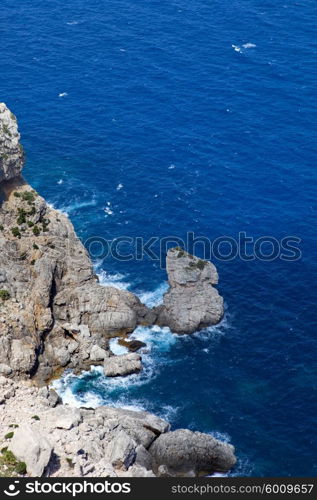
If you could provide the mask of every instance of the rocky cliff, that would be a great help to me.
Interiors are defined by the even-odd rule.
[[[0,374],[25,377],[36,375],[43,380],[48,379],[56,369],[67,366],[82,369],[97,361],[90,357],[91,349],[97,345],[106,350],[108,339],[112,336],[132,332],[139,323],[146,323],[149,312],[136,296],[129,292],[99,285],[86,250],[76,235],[72,225],[67,217],[48,206],[44,199],[29,186],[20,175],[23,163],[22,149],[20,145],[16,119],[2,103],[0,113],[0,202]]]
[[[108,340],[114,336],[125,336],[141,324],[152,324],[157,321],[169,325],[173,331],[187,333],[220,320],[223,312],[222,300],[213,286],[217,281],[217,273],[213,266],[177,250],[169,252],[167,263],[170,286],[162,307],[156,310],[149,310],[133,293],[99,285],[88,255],[67,217],[50,207],[41,196],[28,185],[21,175],[24,160],[16,118],[4,104],[0,104],[0,414],[0,475],[25,474],[31,475],[146,476],[198,475],[206,472],[229,470],[235,463],[234,448],[207,435],[186,430],[171,431],[168,423],[151,414],[104,407],[94,409],[75,409],[62,404],[57,394],[46,386],[47,381],[66,367],[79,371],[97,364],[104,364],[105,375],[110,377],[139,372],[142,368],[141,356],[134,352],[121,356],[114,356],[109,349]],[[129,341],[122,340],[133,351],[143,346]]]

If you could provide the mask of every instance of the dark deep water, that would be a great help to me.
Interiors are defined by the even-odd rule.
[[[112,240],[121,236],[165,237],[172,235],[184,238],[187,231],[213,239],[224,235],[236,238],[242,230],[252,237],[271,236],[278,240],[289,235],[300,237],[302,258],[294,262],[278,259],[271,261],[215,261],[221,278],[219,288],[226,300],[227,314],[221,326],[189,337],[174,337],[166,330],[139,329],[138,338],[146,338],[152,349],[145,357],[146,369],[142,376],[107,382],[97,371],[81,378],[63,380],[64,398],[139,406],[169,418],[174,427],[185,427],[215,433],[235,444],[239,462],[235,475],[316,475],[316,339],[315,234],[316,164],[314,155],[316,115],[314,85],[316,81],[316,3],[312,0],[195,0],[189,3],[182,0],[68,0],[25,0],[21,3],[2,0],[0,12],[1,54],[0,97],[18,116],[23,144],[27,152],[26,178],[54,206],[68,213],[83,241],[94,235]],[[97,268],[104,282],[129,287],[149,303],[157,301],[163,293],[166,276],[157,261],[119,261],[109,257]]]

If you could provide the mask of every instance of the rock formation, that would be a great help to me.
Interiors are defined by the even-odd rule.
[[[187,429],[179,429],[175,431],[162,434],[154,441],[149,450],[152,456],[156,468],[160,466],[165,466],[165,473],[168,472],[170,476],[180,475],[185,476],[206,474],[211,471],[216,471],[223,472],[229,470],[235,463],[234,449],[231,445],[220,442],[211,436],[198,432],[193,432]]]
[[[0,182],[4,180],[8,180],[19,175],[23,167],[24,155],[22,146],[19,143],[20,136],[18,132],[16,116],[8,109],[4,103],[0,103]]]
[[[224,313],[223,299],[214,287],[218,282],[218,274],[216,268],[212,263],[198,258],[190,254],[178,247],[168,250],[166,262],[168,277],[170,288],[164,296],[163,305],[158,308],[159,317],[158,321],[161,325],[168,326],[172,332],[182,334],[189,334],[206,327],[219,323]]]
[[[232,447],[203,434],[183,430],[171,432],[169,423],[147,412],[134,412],[117,408],[101,407],[94,409],[74,408],[61,404],[61,398],[45,384],[52,376],[60,374],[67,367],[79,372],[94,365],[103,365],[106,376],[124,376],[142,370],[141,357],[135,352],[115,357],[109,349],[109,338],[119,336],[131,352],[145,346],[141,341],[130,341],[125,337],[139,325],[153,324],[157,321],[169,325],[174,332],[187,333],[219,321],[223,313],[222,299],[212,285],[217,282],[217,272],[212,264],[201,261],[179,250],[170,250],[167,260],[170,289],[165,296],[163,307],[150,311],[133,293],[99,285],[88,255],[67,217],[50,207],[41,196],[30,187],[21,176],[23,161],[23,150],[20,145],[16,119],[4,104],[0,104],[0,403],[0,475],[18,473],[39,476],[44,473],[49,476],[128,476],[153,477],[159,475],[188,475],[230,469],[235,463]],[[1,468],[7,462],[5,471]]]
[[[141,357],[136,353],[131,353],[127,354],[109,357],[105,360],[104,365],[104,371],[105,375],[109,377],[130,375],[131,374],[140,372],[142,369]]]

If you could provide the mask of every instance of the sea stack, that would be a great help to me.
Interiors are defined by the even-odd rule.
[[[190,334],[207,327],[219,323],[223,316],[224,312],[223,298],[219,294],[214,285],[218,284],[218,274],[216,268],[211,262],[201,259],[188,253],[179,247],[168,250],[166,262],[166,266],[170,288],[164,296],[163,305],[158,308],[159,312],[159,324],[169,327],[172,332],[180,334]]]

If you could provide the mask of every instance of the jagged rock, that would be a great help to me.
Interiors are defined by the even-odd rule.
[[[233,446],[218,440],[209,435],[184,429],[178,430],[162,434],[156,439],[149,449],[149,451],[158,468],[161,465],[166,466],[173,475],[187,475],[194,471],[196,475],[200,473],[207,473],[215,471],[223,472],[231,469],[236,463]]]
[[[56,391],[46,386],[44,386],[39,390],[39,394],[44,398],[46,404],[50,407],[55,408],[57,405],[62,403],[62,400]]]
[[[136,449],[137,443],[123,430],[119,430],[112,435],[108,445],[105,451],[105,456],[108,461],[116,468],[121,469],[128,469],[130,465],[134,462],[136,455]]]
[[[111,377],[120,376],[124,376],[140,372],[142,369],[141,356],[135,353],[131,353],[123,355],[117,356],[113,356],[106,359],[104,365],[104,371],[106,376]]]
[[[16,429],[13,437],[8,447],[18,460],[26,463],[28,474],[33,477],[41,477],[50,460],[53,449],[48,440],[38,432],[35,432],[29,425],[23,424],[17,429]]]
[[[8,180],[19,175],[22,169],[24,156],[22,147],[19,143],[20,135],[18,132],[16,117],[10,111],[4,103],[0,103],[0,182],[4,180]]]
[[[109,351],[107,351],[104,349],[103,349],[97,345],[94,345],[91,349],[90,353],[90,357],[91,361],[102,361],[109,356]]]
[[[223,300],[216,289],[213,285],[218,284],[218,275],[215,266],[211,263],[197,258],[178,248],[168,250],[166,264],[170,288],[164,296],[163,305],[156,309],[158,314],[158,324],[169,327],[174,333],[189,334],[201,329],[218,323],[223,316],[224,311]]]
[[[152,470],[148,470],[145,468],[137,464],[133,464],[124,475],[124,477],[156,477]]]
[[[126,432],[138,445],[142,445],[144,448],[148,448],[158,435],[169,430],[170,426],[168,422],[150,413],[142,411],[132,411],[119,408],[104,407],[100,407],[95,410],[95,415],[104,419],[103,427],[108,433],[118,429],[118,427]]]

